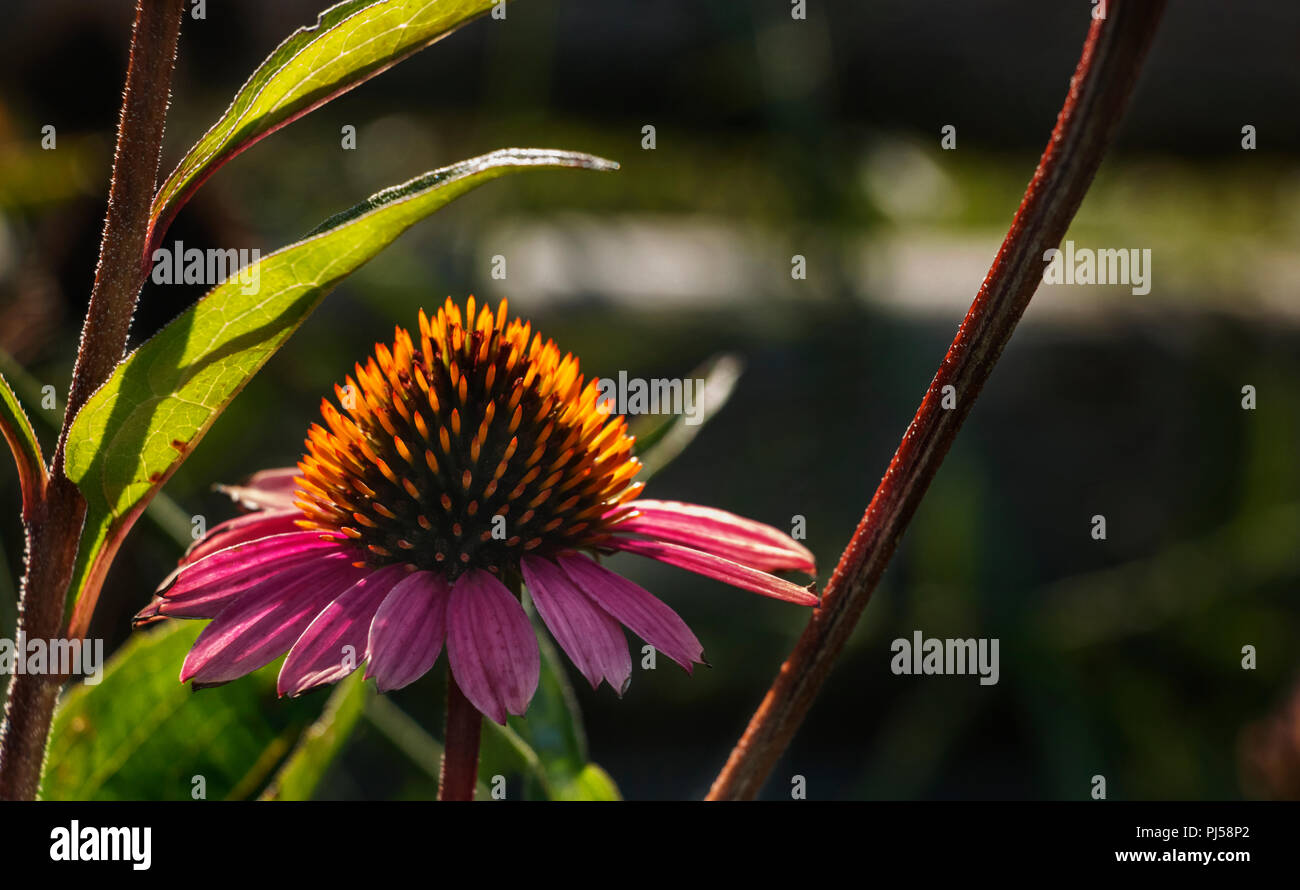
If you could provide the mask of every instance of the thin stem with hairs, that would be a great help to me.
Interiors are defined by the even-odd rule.
[[[821,603],[708,793],[709,800],[753,799],[797,731],[854,629],[910,521],[1041,280],[1043,252],[1059,245],[1118,129],[1164,9],[1164,0],[1110,0],[1102,17],[1093,21],[1057,122],[1002,245],[990,269],[829,582]],[[956,408],[943,407],[945,388],[956,394]]]
[[[52,640],[63,635],[64,598],[73,569],[87,507],[79,491],[63,472],[64,447],[71,424],[88,397],[106,381],[124,354],[136,300],[148,274],[143,261],[184,0],[138,0],[137,4],[107,210],[97,269],[48,486],[26,521],[26,560],[19,605],[18,638]],[[0,728],[0,800],[33,799],[37,792],[52,715],[64,677],[54,674],[15,673],[11,679],[3,724]]]

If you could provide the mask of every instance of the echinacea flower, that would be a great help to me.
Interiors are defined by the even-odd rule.
[[[769,573],[787,569],[816,573],[809,550],[774,528],[712,508],[640,498],[639,467],[625,420],[600,398],[596,379],[584,383],[578,361],[516,319],[506,325],[506,306],[476,311],[472,296],[465,314],[449,299],[432,319],[420,312],[418,344],[403,328],[335,391],[341,409],[322,400],[323,424],[312,424],[298,468],[267,470],[228,492],[253,512],[216,526],[188,552],[137,621],[166,617],[211,619],[182,665],[181,681],[216,685],[252,672],[288,652],[278,677],[278,693],[294,695],[350,675],[363,660],[381,692],[406,686],[430,670],[445,643],[453,679],[476,709],[499,723],[526,710],[539,681],[540,655],[535,631],[516,593],[522,582],[547,629],[594,689],[603,679],[621,696],[632,674],[624,626],[688,671],[703,658],[701,644],[679,615],[652,594],[601,564],[595,557],[626,550],[764,595],[807,606],[818,603],[812,591]]]

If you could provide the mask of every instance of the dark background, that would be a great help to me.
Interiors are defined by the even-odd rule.
[[[446,296],[504,297],[599,376],[679,376],[718,351],[735,351],[748,365],[733,401],[648,493],[714,505],[784,527],[803,514],[825,583],[1000,241],[1053,123],[1089,23],[1090,3],[809,0],[807,21],[791,21],[787,1],[521,2],[500,22],[483,19],[264,141],[219,171],[182,213],[167,238],[195,246],[278,248],[378,189],[458,159],[512,144],[577,148],[621,161],[619,174],[538,173],[487,186],[423,223],[336,291],[239,397],[168,486],[182,529],[191,513],[219,522],[234,509],[209,486],[294,461],[322,394],[379,341]],[[915,520],[843,659],[766,791],[779,799],[799,773],[815,798],[1084,798],[1100,773],[1112,798],[1221,798],[1295,795],[1300,731],[1279,717],[1295,683],[1300,520],[1299,294],[1300,178],[1298,7],[1294,2],[1172,3],[1118,141],[1068,236],[1083,246],[1151,248],[1154,287],[1145,297],[1120,287],[1042,287]],[[6,0],[0,44],[0,346],[40,385],[58,386],[59,408],[33,420],[50,449],[93,274],[130,25],[131,3]],[[806,612],[626,556],[619,567],[677,608],[703,641],[712,670],[636,672],[627,697],[579,688],[592,754],[634,799],[702,795],[805,622]],[[167,170],[218,114],[263,56],[325,4],[210,0],[205,21],[185,20],[164,156]],[[113,567],[92,631],[115,645],[180,551],[163,520],[142,522]],[[896,677],[889,671],[890,642],[920,628],[927,636],[1000,638],[1001,683],[985,688],[972,677]],[[363,728],[320,792],[328,798],[428,796],[430,781]],[[1,470],[0,635],[9,635],[22,550],[15,476]],[[135,320],[137,342],[177,315],[203,288],[147,286]],[[442,668],[392,698],[437,735]],[[42,125],[57,126],[59,150],[39,151]],[[807,256],[808,280],[790,280],[790,255]],[[491,280],[490,258],[507,256],[509,279]],[[1090,518],[1107,516],[1108,540],[1090,539]],[[956,126],[957,150],[940,151],[939,129]],[[357,127],[358,149],[340,150],[343,125]],[[1258,150],[1242,150],[1242,126],[1257,127]],[[1242,386],[1257,387],[1258,409],[1241,409]],[[1258,669],[1241,669],[1244,645],[1258,647]],[[657,149],[641,149],[643,125],[656,126]]]

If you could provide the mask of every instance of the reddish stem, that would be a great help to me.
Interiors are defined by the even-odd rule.
[[[1164,8],[1164,0],[1109,0],[1105,18],[1093,22],[1056,126],[993,264],[826,588],[823,600],[709,792],[709,800],[753,799],[795,734],[848,639],[918,505],[1041,280],[1044,252],[1060,243],[1116,133]],[[942,405],[943,389],[954,386],[957,407],[946,411]]]
[[[448,687],[445,747],[441,770],[439,800],[446,801],[473,801],[477,781],[482,715],[465,696],[448,668]]]
[[[156,183],[184,0],[138,0],[107,210],[99,258],[65,412],[65,420],[54,462],[61,467],[63,446],[71,421],[91,394],[106,380],[123,357],[136,300],[149,272],[143,259],[150,225],[150,211]]]
[[[63,633],[64,596],[71,578],[85,514],[85,500],[63,472],[63,450],[70,424],[89,395],[106,380],[123,355],[135,303],[146,274],[141,263],[157,170],[184,0],[138,0],[100,256],[65,411],[64,421],[44,497],[27,518],[27,557],[20,601],[19,630],[29,639],[53,640]],[[0,738],[0,800],[35,798],[51,719],[62,677],[37,674],[15,674],[11,679]]]

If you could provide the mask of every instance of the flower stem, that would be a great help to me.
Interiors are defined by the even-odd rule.
[[[52,640],[62,636],[64,598],[73,568],[85,513],[85,502],[77,488],[63,473],[64,446],[70,425],[87,398],[107,379],[124,353],[135,303],[146,276],[144,247],[158,167],[184,0],[138,0],[100,255],[48,487],[26,522],[27,558],[20,599],[19,630],[28,639]],[[63,677],[46,674],[16,674],[11,678],[4,722],[0,729],[0,800],[35,798],[50,724]]]
[[[845,645],[917,507],[1040,282],[1044,251],[1059,245],[1115,135],[1165,6],[1163,0],[1108,0],[1103,18],[1094,20],[1054,130],[993,264],[826,588],[823,600],[707,795],[710,800],[753,799],[793,737]],[[943,408],[944,389],[952,385],[956,394],[956,408]]]
[[[477,781],[482,715],[464,695],[448,668],[447,712],[445,746],[441,770],[439,800],[446,801],[473,801]]]

